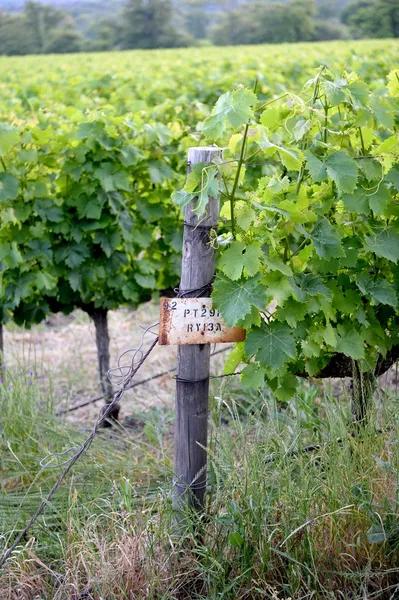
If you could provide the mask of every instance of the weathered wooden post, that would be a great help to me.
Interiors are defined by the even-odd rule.
[[[210,344],[201,344],[179,345],[176,381],[176,423],[175,427],[174,490],[174,506],[177,510],[188,505],[202,510],[207,478],[207,454],[208,404],[210,357]],[[218,227],[219,211],[219,198],[210,198],[205,217],[198,218],[193,211],[197,202],[195,198],[186,206],[184,215],[185,219],[184,230],[180,296],[186,298],[210,296],[211,286],[215,272],[215,251],[210,241],[210,229]],[[188,157],[188,166],[199,163],[211,163],[222,155],[222,151],[214,147],[189,148]]]
[[[203,508],[207,477],[207,450],[208,404],[210,355],[210,344],[241,341],[245,338],[245,331],[237,327],[230,328],[225,325],[218,311],[212,307],[210,296],[215,272],[215,250],[211,240],[210,230],[217,228],[219,215],[219,198],[209,198],[205,214],[198,218],[194,212],[198,199],[194,198],[185,208],[185,213],[181,280],[178,299],[161,298],[159,345],[179,344],[176,383],[176,407],[173,505],[177,512],[182,512],[189,507],[200,511]],[[210,164],[222,156],[222,151],[214,147],[190,148],[188,155],[189,171],[192,164]]]

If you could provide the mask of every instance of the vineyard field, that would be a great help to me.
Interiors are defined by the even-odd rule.
[[[399,374],[399,40],[358,41],[0,58],[0,598],[6,600],[75,600],[88,599],[217,600],[394,600],[399,597]],[[191,370],[183,373],[184,351],[158,343],[159,298],[209,297],[227,326],[245,329],[235,346],[185,346]],[[190,276],[200,271],[204,281]]]
[[[11,58],[0,58],[0,118],[4,121],[32,118],[39,110],[49,111],[53,117],[75,122],[88,119],[83,117],[84,111],[95,111],[101,108],[110,109],[118,116],[130,114],[142,110],[151,110],[152,117],[163,121],[176,120],[185,126],[197,123],[202,114],[206,114],[221,94],[237,85],[251,86],[257,78],[260,92],[267,98],[289,91],[298,93],[304,83],[322,63],[329,67],[351,69],[374,87],[382,84],[386,75],[397,62],[399,55],[399,43],[395,40],[361,41],[238,47],[86,54],[55,56],[38,56]]]

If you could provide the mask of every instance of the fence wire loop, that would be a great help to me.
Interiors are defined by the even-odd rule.
[[[145,342],[145,338],[148,333],[152,333],[157,339],[159,335],[152,330],[160,324],[158,322],[154,324],[142,329],[144,329],[139,346],[136,348],[127,350],[120,355],[116,367],[112,368],[108,371],[108,378],[112,385],[117,389],[125,391],[131,387],[131,382],[138,365],[140,364],[143,359],[143,347]],[[123,362],[125,358],[127,362]]]
[[[40,460],[39,465],[44,469],[51,469],[58,468],[67,464],[71,461],[72,457],[60,463],[52,464],[53,459],[60,457],[65,456],[70,453],[75,451],[75,455],[81,448],[77,446],[73,446],[64,451],[65,452],[52,453]]]

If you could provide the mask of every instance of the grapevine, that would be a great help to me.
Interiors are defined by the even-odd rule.
[[[300,96],[289,94],[264,108],[254,92],[240,87],[221,96],[202,127],[206,137],[225,149],[225,163],[220,166],[225,192],[221,215],[231,227],[220,236],[218,274],[214,285],[213,300],[229,326],[239,325],[247,329],[247,341],[236,345],[225,368],[232,372],[241,361],[247,363],[241,377],[244,385],[256,388],[266,383],[280,400],[285,401],[294,396],[299,376],[347,376],[352,374],[354,363],[361,374],[381,374],[398,357],[399,229],[399,147],[398,131],[399,87],[398,70],[389,73],[386,87],[375,92],[353,72],[334,72],[323,67],[306,83]],[[196,193],[191,186],[183,203]],[[244,162],[247,171],[238,172]]]

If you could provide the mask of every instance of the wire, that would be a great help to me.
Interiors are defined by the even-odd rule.
[[[146,352],[142,352],[143,340],[137,351],[133,351],[133,358],[129,374],[124,375],[123,384],[120,385],[120,389],[116,392],[112,401],[102,407],[100,411],[91,433],[80,447],[78,451],[67,461],[62,465],[66,464],[66,467],[49,492],[46,497],[41,503],[22,531],[18,535],[13,543],[4,553],[0,560],[0,568],[2,568],[21,541],[42,513],[76,462],[88,449],[91,445],[98,430],[120,401],[125,391],[129,388],[131,381],[158,343],[158,337],[157,335]],[[52,458],[65,455],[68,451],[51,455],[47,457],[48,461]],[[152,326],[143,333],[143,339],[146,334]],[[45,467],[50,469],[51,465],[47,462]],[[140,354],[140,358],[137,362],[137,354]],[[128,354],[125,352],[122,356]]]
[[[62,416],[70,413],[90,405],[104,399],[103,395],[88,400],[82,403],[64,410],[57,412],[55,416]],[[132,389],[148,383],[162,377],[167,375],[176,371],[177,367],[173,367],[169,369],[147,378],[132,384],[129,389]],[[232,349],[232,346],[229,346],[216,351],[211,354],[211,357],[228,351]],[[210,378],[213,379],[236,375],[241,373],[233,373],[226,375],[210,375]]]
[[[133,387],[132,382],[134,377],[158,343],[160,337],[151,330],[160,323],[156,323],[144,329],[139,347],[124,352],[119,356],[117,366],[109,370],[108,376],[112,384],[119,389],[115,394],[112,401],[102,406],[90,434],[79,448],[74,446],[62,452],[50,454],[40,461],[40,466],[45,469],[65,467],[63,471],[24,528],[17,536],[13,543],[3,554],[0,560],[0,569],[2,568],[22,540],[42,513],[76,462],[90,447],[99,428],[113,412],[113,410],[121,400],[125,392]],[[200,295],[212,287],[213,280],[206,285],[196,289],[182,291],[179,286],[178,297],[182,297],[188,294],[196,294]],[[149,333],[155,334],[155,338],[147,350],[143,350],[145,337]],[[61,463],[51,464],[52,459],[64,456],[75,451],[71,458]],[[131,353],[131,358],[127,364],[123,364],[123,359]]]

